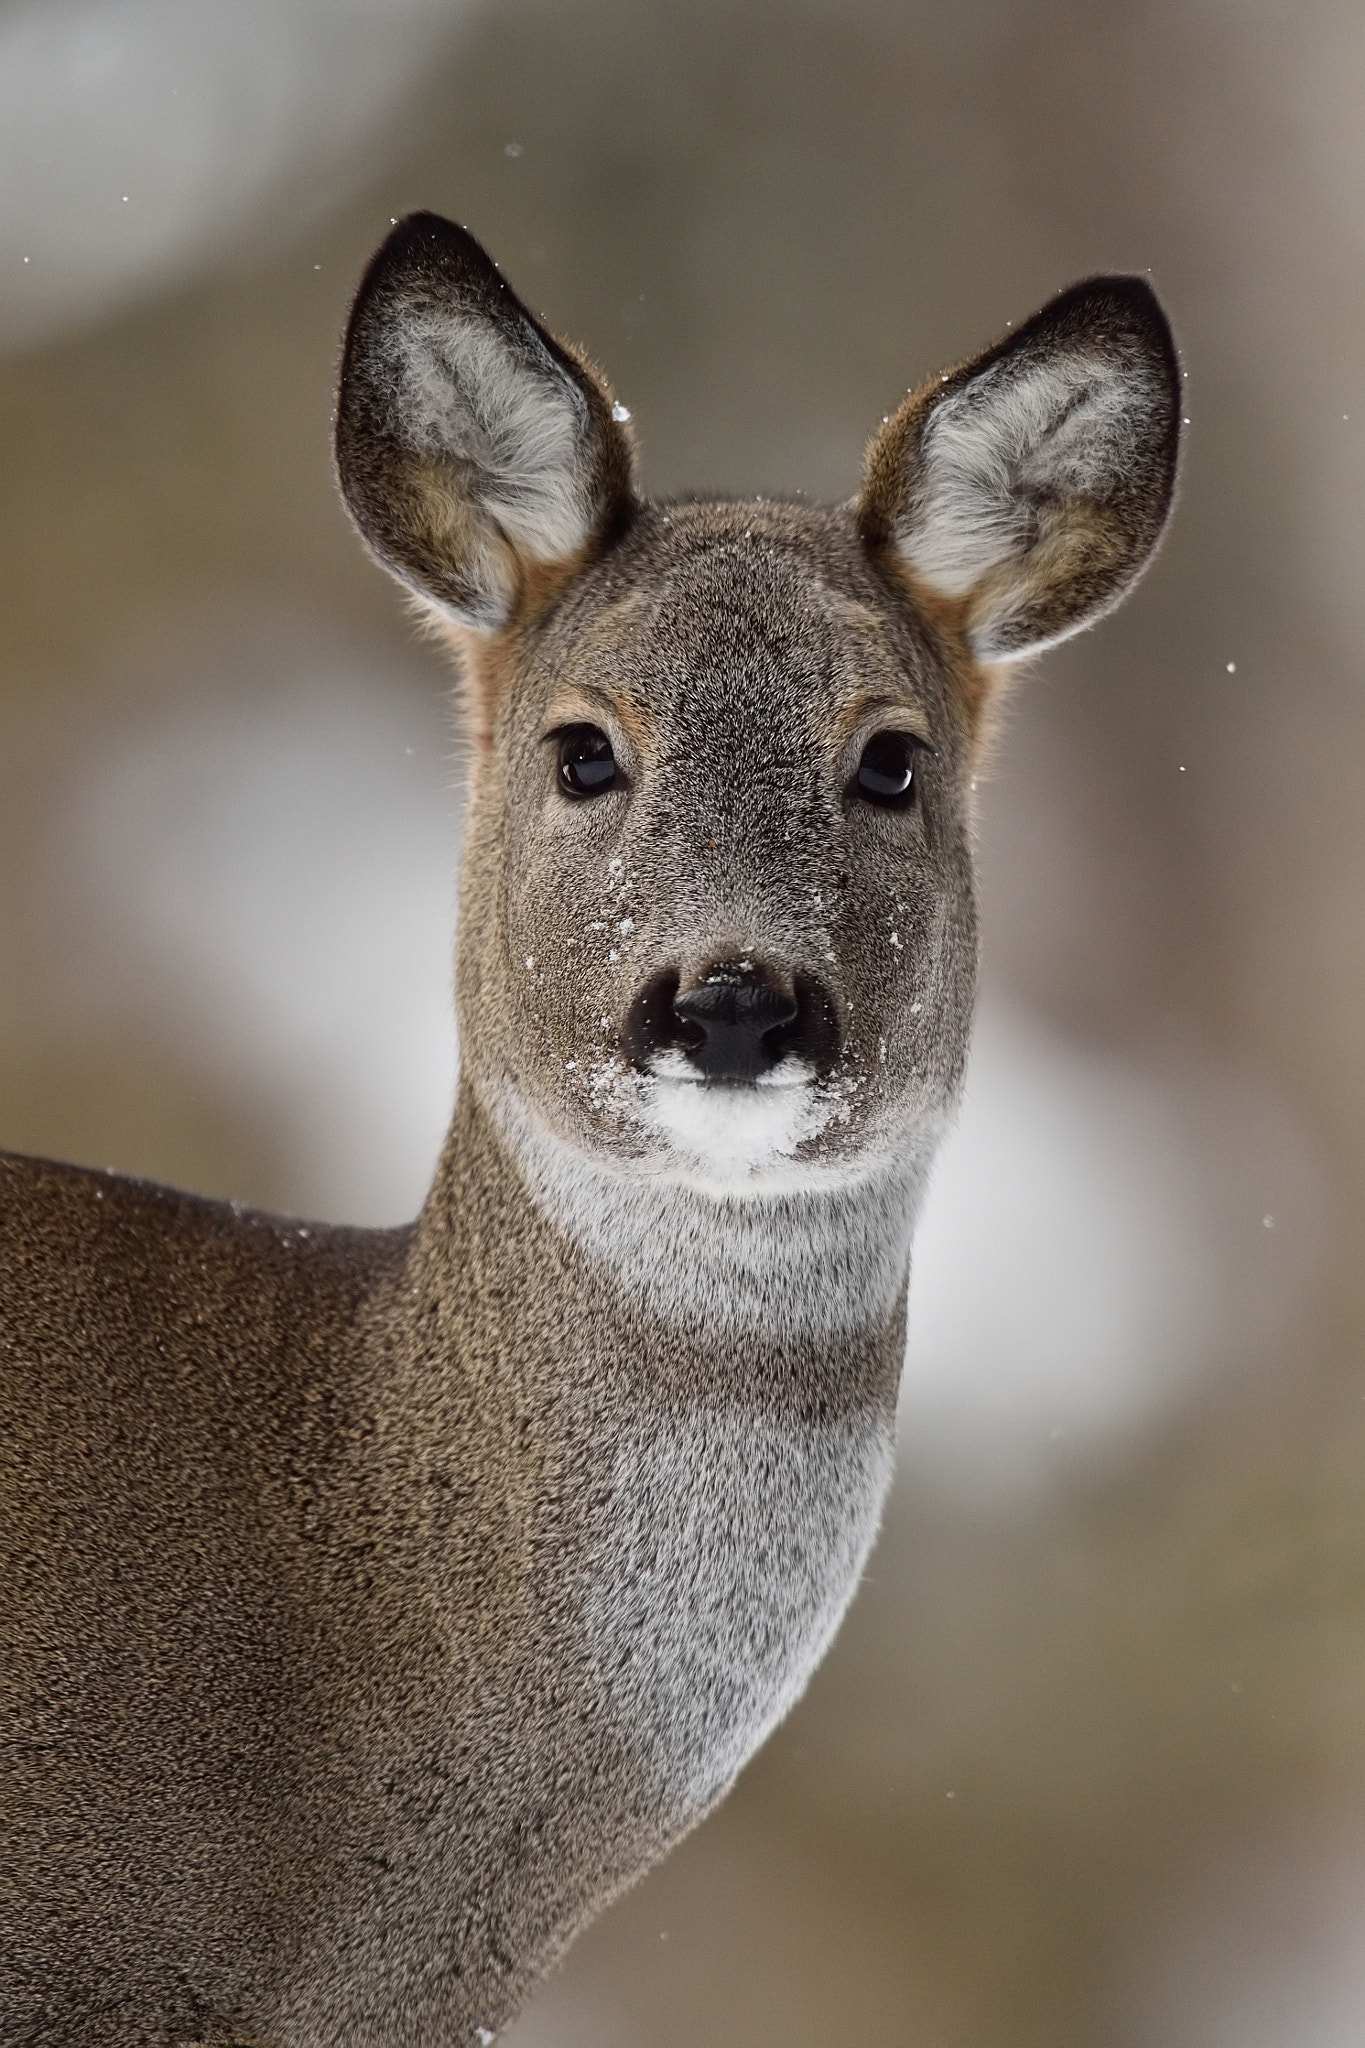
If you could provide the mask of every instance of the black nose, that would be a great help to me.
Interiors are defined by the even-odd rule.
[[[756,972],[723,966],[711,969],[704,980],[673,997],[673,1015],[680,1020],[680,1040],[689,1060],[710,1080],[751,1081],[775,1064],[781,1053],[775,1036],[796,1018],[798,1007],[795,997]]]
[[[716,1082],[753,1082],[790,1053],[823,1072],[837,1055],[839,1034],[832,1000],[815,982],[798,975],[794,979],[745,961],[714,963],[682,990],[676,971],[656,976],[638,996],[627,1020],[625,1036],[629,1055],[642,1067],[661,1051],[681,1050],[701,1077]]]

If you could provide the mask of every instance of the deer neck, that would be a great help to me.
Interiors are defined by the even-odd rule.
[[[840,1619],[874,1535],[892,1462],[895,1400],[902,1351],[909,1222],[902,1211],[861,1273],[862,1321],[839,1271],[874,1209],[869,1197],[801,1225],[800,1202],[745,1228],[741,1205],[701,1210],[695,1197],[632,1203],[590,1179],[575,1211],[560,1159],[483,1107],[466,1082],[439,1175],[418,1229],[409,1270],[416,1331],[445,1331],[445,1343],[422,1347],[449,1381],[442,1406],[455,1433],[478,1433],[486,1498],[518,1521],[507,1550],[544,1572],[544,1609],[573,1619],[555,1658],[578,1669],[600,1725],[617,1731],[634,1789],[656,1797],[660,1844],[705,1810],[802,1689]],[[676,1251],[661,1263],[650,1248],[661,1235]],[[883,1204],[902,1199],[900,1184],[880,1191]],[[781,1274],[796,1272],[795,1291],[787,1301]]]
[[[484,1121],[515,1174],[527,1207],[573,1262],[627,1306],[632,1327],[644,1316],[664,1329],[708,1339],[722,1349],[758,1335],[818,1356],[829,1348],[881,1342],[893,1324],[902,1330],[911,1240],[940,1134],[936,1126],[917,1135],[898,1155],[821,1184],[811,1176],[757,1191],[712,1189],[697,1182],[593,1160],[543,1126],[511,1085],[502,1086],[486,1111],[467,1110]]]

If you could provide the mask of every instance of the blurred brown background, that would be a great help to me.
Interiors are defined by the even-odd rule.
[[[899,1481],[866,1587],[812,1692],[716,1817],[587,1936],[510,2036],[523,2048],[816,2048],[1355,2048],[1365,2032],[1365,1286],[1357,1222],[1365,1178],[1365,576],[1365,26],[1352,0],[788,5],[401,0],[9,0],[0,25],[0,1141],[327,1217],[395,1221],[418,1205],[451,1096],[449,934],[459,815],[458,751],[438,667],[345,526],[328,474],[330,383],[350,284],[393,214],[425,204],[468,222],[539,311],[605,363],[640,425],[646,486],[851,492],[864,437],[905,388],[1093,268],[1150,269],[1183,339],[1190,421],[1183,501],[1161,561],[1121,616],[1049,658],[1023,692],[981,805],[986,974],[971,1094],[918,1248]]]

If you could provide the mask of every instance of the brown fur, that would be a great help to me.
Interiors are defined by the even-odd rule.
[[[0,1155],[0,1770],[0,2039],[7,2048],[420,2047],[488,2039],[585,1920],[700,1817],[806,1680],[858,1579],[888,1472],[915,1202],[963,1073],[976,974],[968,789],[992,673],[972,650],[980,594],[939,593],[903,561],[929,389],[876,442],[858,506],[639,502],[605,386],[526,314],[469,237],[427,215],[401,225],[365,277],[349,336],[337,433],[342,486],[370,545],[461,642],[474,740],[456,980],[463,1069],[453,1127],[416,1224],[384,1233],[301,1225],[114,1177]],[[628,1018],[661,968],[689,990],[741,971],[822,990],[832,1024],[825,1068],[778,1090],[674,1080],[629,1051]],[[1170,475],[1152,458],[1146,507],[1116,517],[1057,498],[1021,569],[1047,632],[1110,604],[1164,515]],[[919,736],[911,803],[882,809],[860,794],[859,750],[880,720]],[[561,792],[555,730],[567,720],[601,726],[618,755],[618,782],[587,802]],[[731,1129],[794,1100],[812,1117],[733,1160]],[[439,333],[419,367],[452,390],[394,381],[414,307]],[[1067,348],[1080,301],[1023,331],[1027,349]]]

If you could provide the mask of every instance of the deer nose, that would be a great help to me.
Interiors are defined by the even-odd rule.
[[[680,1042],[689,1059],[708,1080],[751,1081],[776,1064],[784,1049],[776,1035],[798,1015],[796,996],[759,971],[745,967],[722,965],[711,968],[704,979],[673,997],[672,1010],[679,1023]]]
[[[802,976],[792,977],[747,961],[713,963],[682,988],[676,971],[656,976],[639,994],[626,1021],[625,1041],[632,1060],[644,1067],[660,1052],[680,1050],[701,1079],[715,1082],[752,1083],[790,1054],[822,1072],[838,1052],[839,1033],[832,1000],[819,985]]]

